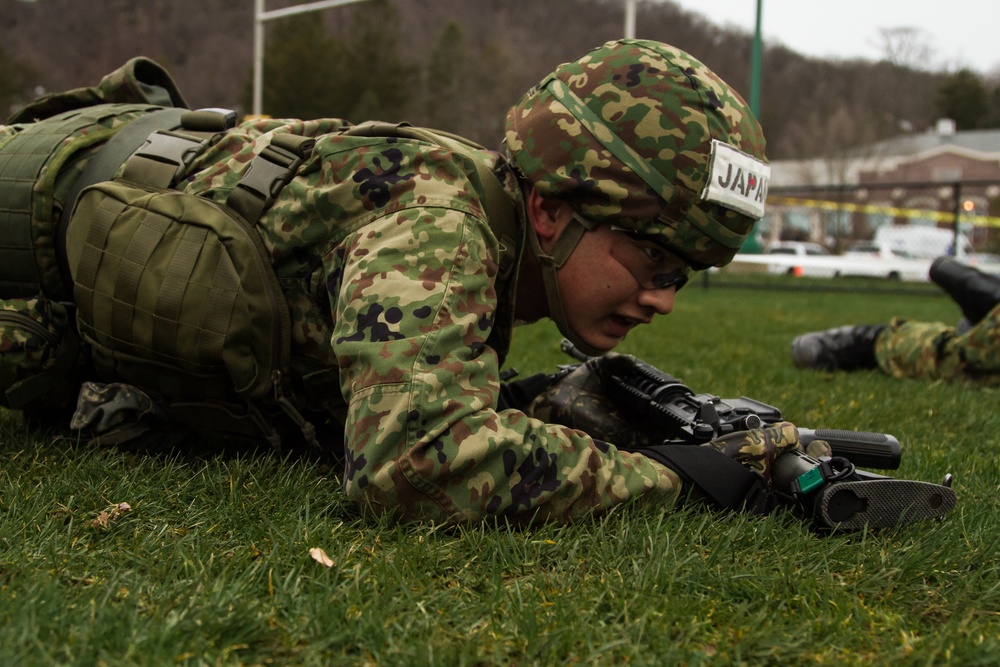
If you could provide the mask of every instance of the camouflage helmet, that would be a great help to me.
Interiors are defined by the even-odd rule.
[[[505,139],[511,160],[542,196],[566,201],[580,216],[593,223],[611,222],[656,239],[697,269],[728,264],[763,213],[769,173],[764,154],[765,143],[760,126],[744,100],[705,65],[678,48],[645,39],[610,41],[574,62],[563,64],[522,98],[507,114]]]

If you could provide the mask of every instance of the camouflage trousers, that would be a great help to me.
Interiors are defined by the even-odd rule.
[[[955,327],[939,323],[912,322],[896,318],[876,340],[876,358],[882,371],[895,377],[925,379],[969,379],[979,383],[990,385],[1000,384],[1000,303],[978,323],[961,334]]]

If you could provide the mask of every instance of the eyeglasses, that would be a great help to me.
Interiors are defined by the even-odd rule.
[[[629,229],[611,225],[611,230],[621,233],[615,235],[611,245],[610,253],[613,258],[631,273],[642,289],[667,289],[671,287],[681,288],[688,281],[690,268],[684,261],[651,238]]]

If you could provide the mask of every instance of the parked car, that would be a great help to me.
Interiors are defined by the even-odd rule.
[[[784,274],[796,276],[823,277],[833,277],[836,270],[832,264],[828,266],[812,261],[804,262],[800,264],[785,258],[789,256],[806,258],[823,257],[831,257],[830,252],[823,246],[817,243],[790,241],[780,241],[772,244],[767,251],[767,256],[783,256],[782,261],[768,264],[767,271],[773,274]]]
[[[915,256],[905,251],[893,247],[887,243],[876,241],[857,241],[849,246],[843,256],[850,257],[864,257],[884,259],[911,259]]]
[[[910,256],[907,252],[880,241],[858,241],[842,255],[833,255],[818,243],[784,241],[773,244],[765,254],[754,254],[738,253],[733,262],[764,265],[769,273],[797,276],[836,278],[853,276],[882,278],[892,280],[929,281],[928,273],[932,259]]]
[[[964,233],[958,235],[958,244],[956,249],[956,237],[954,231],[940,228],[914,225],[880,227],[875,233],[874,242],[888,246],[908,257],[931,259],[944,255],[950,255],[962,258],[972,253],[972,246],[968,237]]]
[[[851,245],[843,255],[842,267],[837,275],[877,277],[898,280],[920,281],[927,280],[931,260],[914,256],[905,250],[891,246],[887,242],[877,241],[858,241]]]

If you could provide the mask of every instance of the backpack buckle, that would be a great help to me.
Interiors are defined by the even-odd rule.
[[[197,140],[164,130],[159,130],[149,135],[146,141],[133,155],[129,162],[137,161],[136,158],[144,158],[163,165],[175,167],[169,182],[163,187],[169,187],[181,176],[208,144],[208,140]]]
[[[311,156],[315,140],[297,135],[280,133],[274,135],[269,145],[262,150],[253,160],[248,170],[237,185],[264,199],[263,209],[269,207],[282,188],[293,178],[300,165]]]

